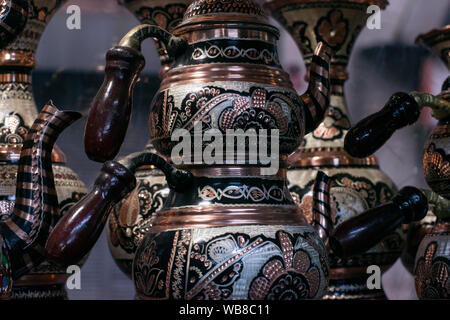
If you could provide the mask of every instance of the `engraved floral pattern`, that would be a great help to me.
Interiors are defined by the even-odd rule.
[[[285,232],[279,231],[278,236],[282,252],[282,258],[276,257],[271,259],[265,264],[260,272],[260,276],[253,280],[250,286],[249,294],[249,298],[253,300],[290,300],[314,298],[319,289],[320,279],[320,273],[318,267],[311,263],[311,258],[307,252],[301,249],[295,252],[290,238]]]
[[[242,129],[245,131],[252,128],[256,130],[261,129],[280,129],[280,136],[287,132],[289,122],[280,105],[272,101],[267,101],[267,91],[261,88],[256,88],[253,92],[251,97],[239,97],[233,101],[233,108],[227,108],[220,118],[220,126],[221,130],[232,129]]]
[[[415,272],[415,283],[418,296],[421,299],[446,299],[450,298],[450,260],[446,257],[436,257],[436,253],[438,245],[438,242],[430,242],[428,245],[423,256],[418,261]]]
[[[313,134],[314,138],[322,140],[332,140],[342,138],[344,130],[348,130],[351,126],[348,117],[338,108],[331,106],[327,109],[324,121],[314,130]]]
[[[450,178],[450,156],[446,154],[444,150],[436,148],[436,146],[434,143],[430,143],[425,152],[423,159],[423,166],[424,170],[425,178],[431,189],[436,192],[443,196],[450,197],[450,188],[449,184]]]
[[[344,18],[342,11],[334,9],[329,12],[327,16],[320,18],[316,27],[315,26],[315,30],[318,40],[319,41],[323,41],[329,44],[334,50],[339,50],[346,40],[348,35],[348,20]]]
[[[5,117],[0,125],[0,144],[21,144],[24,140],[27,133],[29,129],[24,123],[23,119],[18,113],[14,112],[9,112]]]

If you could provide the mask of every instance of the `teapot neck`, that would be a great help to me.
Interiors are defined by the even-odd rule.
[[[307,225],[307,221],[301,213],[301,209],[297,206],[292,198],[287,186],[286,175],[286,168],[281,168],[275,175],[262,175],[258,166],[240,166],[206,167],[192,166],[187,168],[194,176],[191,187],[184,192],[178,192],[171,190],[162,210],[156,212],[151,226],[156,232],[180,228],[198,228],[252,224]]]

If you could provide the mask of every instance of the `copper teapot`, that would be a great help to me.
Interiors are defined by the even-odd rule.
[[[322,120],[329,101],[329,63],[332,53],[328,45],[322,43],[317,46],[311,63],[308,91],[300,97],[295,91],[287,75],[279,64],[276,45],[279,33],[253,1],[197,0],[187,9],[183,21],[170,33],[154,25],[144,24],[133,29],[122,39],[119,45],[108,51],[104,82],[92,104],[85,133],[85,151],[92,160],[106,162],[92,192],[73,207],[71,212],[62,218],[50,236],[46,248],[49,259],[65,264],[74,263],[92,247],[100,234],[113,201],[122,199],[135,185],[134,171],[140,163],[152,164],[164,172],[171,190],[163,208],[155,214],[152,225],[136,251],[133,266],[133,276],[138,299],[315,299],[324,296],[328,280],[328,258],[325,246],[331,227],[329,189],[332,180],[320,171],[317,176],[314,189],[313,226],[309,225],[288,191],[286,179],[286,159],[300,144],[304,135],[314,129]],[[183,153],[184,162],[173,165],[168,163],[178,161],[171,153],[177,145],[171,138],[176,129],[186,129],[195,139],[213,129],[222,133],[234,129],[262,131],[276,129],[279,133],[280,166],[275,173],[266,174],[267,163],[258,158],[252,163],[251,143],[244,144],[245,151],[220,164],[207,164]],[[151,139],[156,149],[164,158],[148,152],[138,153],[121,162],[112,161],[122,144],[130,114],[133,88],[144,65],[144,59],[140,51],[141,41],[154,37],[165,43],[174,63],[163,75],[161,86],[151,105],[149,120]],[[115,194],[110,194],[107,189],[112,181],[115,185]],[[200,144],[201,152],[207,151],[208,144]],[[111,180],[112,172],[118,177]]]
[[[1,208],[9,213],[2,212],[0,224],[0,298],[7,298],[11,291],[14,280],[19,278],[44,261],[45,257],[43,251],[52,223],[52,217],[59,214],[59,208],[54,181],[51,156],[54,143],[61,132],[72,123],[81,117],[80,113],[68,111],[61,111],[49,103],[42,110],[26,136],[20,155],[16,192],[16,200],[10,208]]]

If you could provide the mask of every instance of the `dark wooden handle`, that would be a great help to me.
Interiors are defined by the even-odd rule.
[[[391,96],[388,102],[382,110],[362,120],[350,129],[345,138],[344,146],[346,151],[352,156],[361,158],[369,156],[378,150],[392,135],[396,130],[414,123],[419,118],[421,109],[415,100],[411,95],[400,92]]]
[[[105,163],[100,174],[97,178],[92,191],[70,209],[59,221],[51,233],[46,244],[46,254],[48,259],[57,263],[64,265],[76,264],[89,252],[96,242],[102,231],[111,208],[136,187],[136,180],[134,174],[122,165],[116,162],[111,161]]]
[[[126,47],[114,47],[108,51],[106,58],[105,77],[102,85],[95,97],[90,109],[84,135],[85,152],[90,159],[95,161],[102,162],[114,159],[119,151],[125,137],[131,113],[133,88],[145,63],[143,56],[139,51]]]
[[[2,5],[0,17],[0,49],[2,49],[14,41],[17,36],[22,32],[26,24],[28,18],[29,4],[29,0],[11,0],[9,1],[2,1]]]
[[[329,240],[331,248],[336,255],[340,257],[346,257],[362,253],[366,251],[372,247],[385,237],[391,233],[402,224],[406,224],[414,221],[418,221],[424,218],[428,209],[428,204],[426,196],[418,189],[413,187],[404,187],[390,202],[369,210],[344,222],[337,226]]]

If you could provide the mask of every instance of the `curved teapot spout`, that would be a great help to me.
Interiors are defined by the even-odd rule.
[[[312,225],[326,246],[327,245],[330,234],[332,230],[333,224],[331,217],[331,211],[330,200],[331,202],[330,190],[332,182],[332,179],[320,170],[317,174],[313,190],[313,218]]]
[[[10,214],[5,216],[0,222],[0,234],[4,241],[4,247],[11,262],[12,278],[18,278],[29,271],[44,260],[43,247],[48,236],[52,217],[59,213],[59,207],[54,182],[51,155],[54,144],[60,133],[71,124],[82,116],[79,112],[60,111],[50,103],[44,107],[30,129],[23,144],[20,156],[17,180],[15,207]]]
[[[328,45],[321,41],[316,47],[312,58],[312,62],[309,68],[309,84],[307,90],[301,97],[305,105],[305,134],[313,131],[323,120],[325,112],[329,105],[330,97],[330,62],[333,55],[333,50]]]

